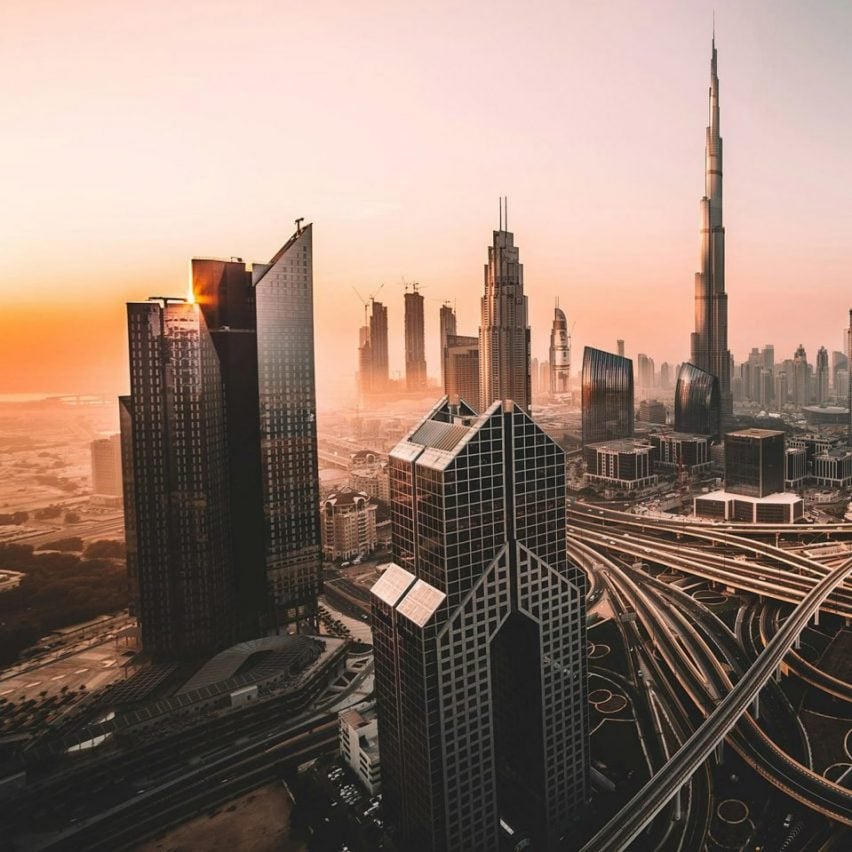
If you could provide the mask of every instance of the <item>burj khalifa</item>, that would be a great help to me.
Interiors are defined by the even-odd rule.
[[[695,331],[691,336],[691,362],[701,369],[719,378],[721,414],[723,418],[731,417],[733,412],[730,376],[731,370],[731,359],[728,347],[727,297],[725,290],[725,235],[722,212],[723,190],[723,145],[720,133],[719,82],[717,71],[717,54],[714,37],[712,43],[711,76],[709,95],[709,125],[706,130],[705,169],[705,196],[700,200],[701,218],[701,269],[695,276]]]

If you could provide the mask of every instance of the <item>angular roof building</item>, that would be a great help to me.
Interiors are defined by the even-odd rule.
[[[372,588],[376,688],[385,813],[397,830],[400,848],[422,850],[499,849],[500,822],[511,826],[516,841],[528,836],[537,848],[556,848],[589,796],[588,708],[586,698],[585,575],[565,558],[565,453],[515,403],[495,401],[479,416],[465,405],[452,406],[444,399],[390,454],[394,562]]]

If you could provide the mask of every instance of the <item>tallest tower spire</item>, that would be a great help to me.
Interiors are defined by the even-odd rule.
[[[705,155],[705,193],[700,202],[701,217],[700,270],[695,277],[695,330],[691,337],[691,360],[694,365],[718,377],[720,388],[721,415],[729,418],[732,414],[732,398],[730,384],[730,356],[727,339],[727,296],[725,292],[725,272],[723,210],[723,146],[720,129],[719,83],[714,29],[711,45],[711,67],[709,95],[709,118],[706,130]]]

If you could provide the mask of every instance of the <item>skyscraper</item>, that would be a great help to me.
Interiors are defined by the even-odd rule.
[[[253,264],[252,276],[257,312],[258,380],[260,423],[260,447],[265,527],[266,576],[278,621],[288,623],[316,617],[318,596],[322,586],[313,316],[312,226],[301,227],[267,264]]]
[[[617,355],[620,357],[625,357],[625,341],[622,339],[617,339]]]
[[[130,395],[120,398],[122,455],[124,466],[128,568],[134,612],[140,620],[143,649],[155,659],[192,658],[212,652],[232,642],[236,635],[236,580],[230,538],[227,443],[222,381],[218,359],[199,306],[182,299],[156,299],[127,305],[130,364]]]
[[[711,73],[709,96],[709,125],[706,129],[705,172],[705,194],[700,203],[701,213],[701,270],[695,275],[695,331],[691,337],[691,363],[719,378],[721,414],[724,418],[732,416],[733,406],[731,387],[730,354],[728,350],[727,296],[725,290],[725,235],[722,212],[723,190],[723,146],[720,134],[719,85],[717,71],[717,54],[714,37],[712,42]]]
[[[242,259],[227,260],[192,258],[192,297],[201,310],[218,357],[223,386],[227,440],[229,512],[241,635],[253,637],[259,634],[271,621],[266,582],[258,393],[258,365],[255,293],[250,273]]]
[[[847,405],[849,412],[849,424],[847,440],[848,447],[852,448],[852,309],[849,310],[849,325],[846,332],[847,353]]]
[[[121,441],[119,433],[108,437],[95,439],[90,443],[91,463],[92,491],[94,495],[109,497],[122,497],[121,448]]]
[[[634,384],[632,360],[585,346],[581,380],[582,406],[582,436],[583,444],[595,443],[615,439],[632,437],[634,429]]]
[[[389,379],[388,337],[388,325],[387,308],[380,302],[373,299],[370,305],[369,330],[370,356],[370,369],[371,373],[370,384],[371,391],[375,393],[387,390]]]
[[[566,561],[565,544],[565,453],[514,403],[495,401],[478,417],[463,407],[458,414],[443,400],[390,454],[394,561],[372,589],[375,677],[385,814],[398,827],[399,848],[416,850],[491,850],[499,848],[500,821],[512,827],[515,841],[528,836],[536,848],[555,848],[588,797],[588,714],[586,698],[585,575]]]
[[[678,373],[675,391],[675,430],[682,433],[706,435],[717,440],[721,436],[720,425],[719,384],[717,377],[689,363],[683,363]]]
[[[208,649],[237,636],[257,636],[266,626],[314,618],[321,581],[321,558],[314,377],[311,226],[301,227],[269,262],[248,267],[242,260],[192,260],[192,302],[162,299],[129,306],[131,393],[121,407],[128,560],[146,647],[161,656],[181,656]],[[182,609],[200,601],[220,624],[208,640],[191,640],[163,632],[170,617],[186,635]],[[227,612],[222,616],[221,596],[227,599]],[[186,556],[186,550],[195,539],[195,550]]]
[[[569,390],[569,385],[571,360],[570,339],[565,313],[559,308],[558,301],[554,309],[554,318],[550,338],[549,358],[550,368],[550,394],[555,395],[566,394]]]
[[[827,349],[823,346],[818,349],[816,363],[816,404],[823,405],[827,403],[829,399],[829,361]]]
[[[445,353],[445,393],[451,404],[455,405],[462,401],[474,411],[480,411],[479,388],[479,338],[470,336],[448,335]]]
[[[806,351],[801,343],[796,351],[793,359],[792,380],[792,387],[791,391],[794,404],[801,406],[809,405],[811,396],[810,383],[810,366],[807,360]]]
[[[439,321],[441,372],[441,385],[446,389],[445,368],[445,364],[447,341],[448,336],[456,334],[456,316],[454,311],[449,302],[445,302],[440,309]]]
[[[654,387],[655,367],[653,359],[641,352],[637,357],[638,375],[638,384],[643,393],[650,390]]]
[[[484,294],[481,299],[480,352],[480,398],[482,407],[486,408],[496,399],[511,399],[525,411],[529,412],[531,399],[530,360],[530,330],[527,320],[527,300],[523,288],[523,267],[519,260],[519,250],[514,244],[514,235],[505,229],[501,218],[500,229],[493,232],[493,243],[488,249],[488,260],[484,272]]]
[[[408,391],[416,391],[424,389],[426,385],[425,337],[424,322],[424,298],[418,291],[418,284],[412,284],[412,291],[404,293],[405,313],[404,311],[406,386]]]

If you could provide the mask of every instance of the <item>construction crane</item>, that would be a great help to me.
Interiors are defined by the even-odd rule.
[[[368,307],[375,301],[377,294],[385,287],[383,282],[374,292],[368,295],[368,299],[364,299],[359,292],[354,286],[352,288],[356,295],[362,303],[364,307],[364,325],[368,326]]]

